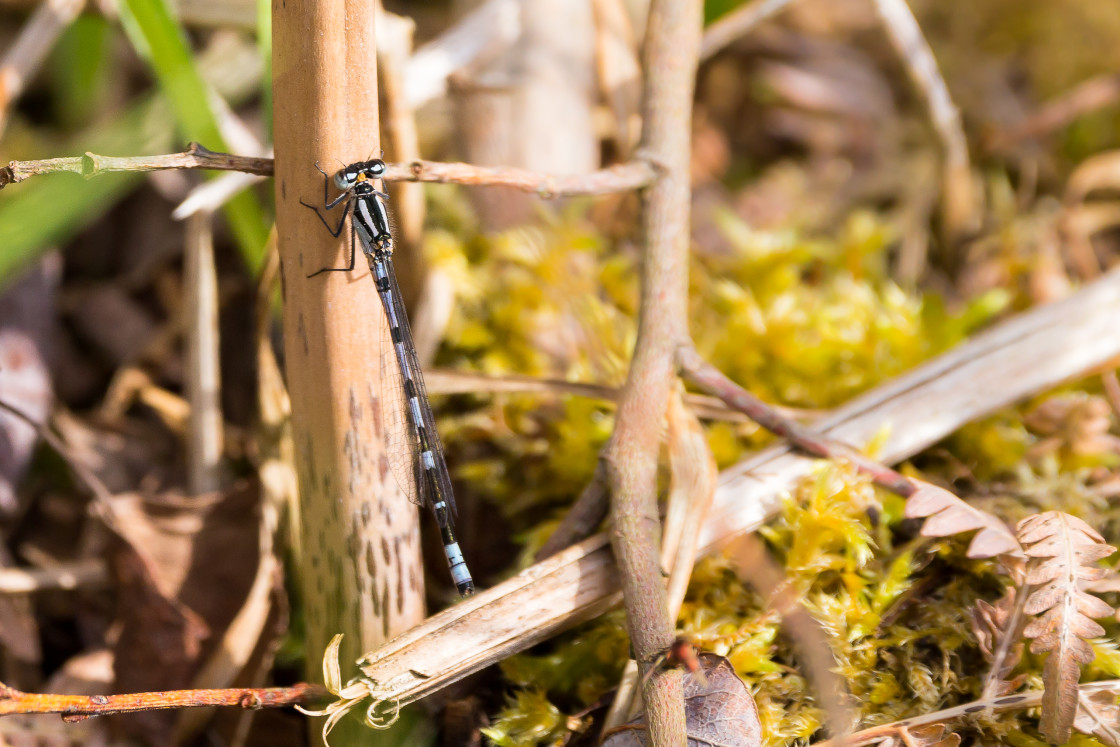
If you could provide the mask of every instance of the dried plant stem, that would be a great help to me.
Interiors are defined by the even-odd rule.
[[[223,452],[223,420],[221,407],[218,314],[219,300],[211,222],[213,217],[208,213],[197,213],[188,221],[184,257],[186,363],[185,387],[190,407],[188,418],[188,485],[194,495],[219,489],[221,460]]]
[[[109,582],[109,575],[104,560],[91,558],[68,563],[61,563],[51,568],[0,568],[0,595],[32,594],[41,591],[86,589],[107,586]]]
[[[607,501],[606,464],[601,458],[597,463],[592,477],[556,529],[535,555],[535,560],[539,562],[550,557],[565,548],[591,535],[606,516],[608,505]]]
[[[657,174],[654,166],[640,158],[632,161],[579,175],[554,175],[508,167],[483,167],[462,163],[445,163],[417,160],[404,164],[389,164],[386,179],[390,181],[450,183],[477,186],[500,186],[518,189],[547,199],[584,195],[601,195],[638,189],[650,184]],[[237,171],[264,176],[273,175],[273,160],[265,157],[247,157],[209,151],[199,144],[192,144],[187,152],[174,154],[127,157],[113,157],[87,153],[83,156],[24,161],[11,161],[8,166],[0,169],[0,188],[40,174],[70,172],[89,177],[114,171],[152,171],[174,169],[199,169]]]
[[[953,721],[984,711],[992,713],[999,713],[1037,708],[1041,705],[1044,692],[1039,689],[1018,694],[989,699],[983,699],[927,714],[854,732],[842,740],[830,739],[815,743],[810,747],[854,747],[875,742],[898,735],[901,730]],[[1081,689],[1088,693],[1104,691],[1120,692],[1120,680],[1104,680],[1081,685]]]
[[[706,60],[737,39],[748,33],[760,23],[789,5],[792,0],[754,0],[754,2],[741,6],[721,17],[705,29],[702,40],[700,56],[701,60]]]
[[[659,654],[671,645],[674,633],[659,563],[660,530],[657,506],[657,477],[659,449],[675,377],[674,349],[687,338],[687,293],[690,205],[691,200],[689,179],[691,110],[702,23],[702,4],[696,0],[655,0],[650,8],[645,46],[644,130],[640,150],[664,171],[643,195],[642,224],[645,244],[637,341],[614,432],[604,456],[611,493],[612,546],[621,577],[631,643],[635,657],[647,671]],[[643,687],[651,744],[680,746],[687,741],[680,671],[660,669],[646,680]]]
[[[390,165],[386,179],[391,180],[449,183],[479,186],[498,186],[514,188],[545,198],[555,198],[582,195],[600,195],[637,189],[649,185],[656,176],[656,169],[650,164],[640,158],[627,163],[600,169],[590,173],[573,175],[550,175],[523,169],[504,167],[484,167],[461,163],[442,163],[426,161],[415,161],[408,164]]]
[[[972,184],[967,142],[964,135],[959,112],[952,100],[931,49],[905,0],[876,0],[875,5],[886,30],[915,84],[926,101],[934,129],[941,141],[945,158],[942,188],[942,223],[948,237],[957,237],[969,230],[979,213]]]
[[[870,475],[877,484],[907,498],[918,489],[914,483],[894,470],[860,454],[850,446],[823,437],[783,415],[779,410],[763,402],[732,381],[728,377],[702,358],[692,345],[688,344],[677,349],[677,357],[682,376],[690,382],[720,399],[729,406],[742,412],[750,419],[809,455],[822,458],[843,458],[849,460],[861,471]]]
[[[302,683],[290,687],[258,688],[202,689],[108,695],[75,695],[26,693],[0,684],[0,715],[59,713],[66,720],[132,712],[199,707],[230,706],[251,709],[289,707],[295,705],[309,705],[327,697],[326,690],[320,686]]]
[[[1113,104],[1120,100],[1120,74],[1110,73],[1091,78],[1079,84],[1067,92],[1045,103],[1018,125],[998,132],[988,139],[987,150],[995,152],[1008,152],[1024,140],[1043,137],[1071,123],[1079,117]]]
[[[273,174],[273,161],[269,158],[240,156],[210,151],[200,144],[192,143],[187,151],[174,154],[125,157],[116,157],[87,153],[82,156],[23,161],[11,161],[7,167],[0,169],[0,187],[21,182],[32,176],[49,173],[70,172],[79,174],[89,178],[105,173],[123,171],[137,172],[176,169],[199,169],[237,171],[267,176]]]
[[[621,390],[607,385],[515,374],[493,375],[443,369],[433,369],[425,373],[428,394],[460,394],[533,393],[576,396],[617,402]],[[686,392],[684,402],[701,420],[714,420],[741,423],[753,422],[748,416],[726,404],[717,397]],[[774,412],[783,417],[791,419],[811,419],[822,415],[821,410],[803,409],[773,405],[766,405]]]

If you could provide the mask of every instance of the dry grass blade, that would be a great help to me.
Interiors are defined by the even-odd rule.
[[[1084,639],[1104,635],[1104,629],[1092,619],[1111,615],[1114,611],[1110,605],[1082,590],[1082,584],[1098,580],[1105,574],[1096,562],[1114,553],[1116,549],[1106,544],[1102,536],[1082,520],[1065,513],[1053,511],[1029,517],[1018,524],[1017,532],[1029,559],[1026,581],[1030,589],[1023,611],[1029,615],[1041,615],[1025,627],[1024,636],[1033,639],[1031,653],[1049,652],[1044,668],[1045,689],[1040,730],[1053,744],[1068,742],[1077,712],[1080,665],[1093,661],[1094,651]]]
[[[943,537],[979,529],[968,548],[967,556],[971,558],[983,558],[1006,554],[1017,554],[1021,552],[1021,547],[1010,530],[998,517],[971,506],[949,491],[934,485],[914,479],[919,490],[907,499],[905,514],[906,518],[926,518],[921,530],[921,535],[927,537]]]
[[[1007,677],[1022,658],[1022,630],[1025,620],[1023,613],[1022,595],[1017,594],[1015,587],[1009,587],[1006,594],[994,605],[980,599],[972,613],[972,628],[982,653],[992,666],[985,678],[981,700],[1011,694],[1022,684],[1024,677],[1020,676],[1009,681]]]
[[[1108,690],[1100,690],[1095,692],[1079,694],[1077,714],[1074,723],[1074,728],[1084,734],[1095,736],[1100,741],[1109,747],[1120,747],[1120,705],[1117,705],[1117,697],[1115,692]]]

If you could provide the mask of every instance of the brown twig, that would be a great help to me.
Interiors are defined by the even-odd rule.
[[[748,33],[757,25],[789,5],[792,0],[756,0],[727,13],[706,28],[701,41],[700,60],[706,60],[740,37]]]
[[[545,378],[536,376],[515,374],[493,375],[444,369],[434,369],[425,372],[426,391],[430,394],[470,394],[533,393],[576,396],[617,402],[622,393],[618,388],[606,385]],[[699,394],[685,393],[684,402],[701,420],[714,420],[741,423],[753,422],[748,416],[726,404],[717,397]],[[800,419],[811,419],[820,416],[824,411],[769,405],[770,410],[785,418]]]
[[[49,173],[72,172],[90,178],[103,173],[122,171],[138,172],[177,169],[199,169],[237,171],[267,176],[273,173],[273,162],[271,158],[241,156],[210,151],[198,143],[192,143],[186,152],[173,154],[124,157],[105,156],[87,152],[84,156],[22,161],[11,161],[8,166],[0,169],[0,188],[13,183],[19,183],[32,176]]]
[[[50,446],[67,465],[75,477],[88,491],[96,500],[97,504],[107,512],[112,493],[93,471],[88,468],[72,455],[70,450],[58,435],[49,429],[46,425],[35,420],[18,408],[0,399],[0,409],[26,423],[36,430],[39,437]]]
[[[875,5],[887,32],[915,84],[926,101],[932,123],[944,150],[944,162],[942,192],[942,223],[949,237],[958,237],[971,227],[979,213],[972,185],[968,148],[961,123],[960,114],[951,98],[934,56],[918,24],[905,0],[876,0]]]
[[[1040,690],[1031,690],[1026,692],[962,704],[951,708],[861,730],[848,735],[844,740],[832,739],[814,743],[810,747],[852,747],[881,741],[889,737],[896,736],[901,730],[962,719],[981,712],[998,713],[1022,710],[1040,707],[1044,692]],[[1120,680],[1105,680],[1081,684],[1080,688],[1086,692],[1096,692],[1107,690],[1120,693]]]
[[[1038,138],[1068,125],[1080,116],[1114,104],[1120,99],[1120,74],[1113,73],[1094,77],[1079,84],[1069,91],[1045,103],[1016,126],[996,132],[988,138],[985,149],[995,152],[1006,152],[1024,140]]]
[[[639,159],[627,163],[601,169],[585,174],[565,176],[544,174],[522,169],[502,167],[483,167],[462,163],[442,163],[426,161],[415,161],[406,165],[390,165],[386,176],[388,180],[418,181],[483,186],[500,186],[518,189],[547,199],[582,195],[599,195],[638,189],[651,184],[657,173],[651,164]]]
[[[659,560],[660,530],[657,507],[657,478],[660,443],[675,378],[674,349],[687,338],[687,292],[690,208],[690,119],[702,24],[702,9],[699,0],[655,0],[650,7],[645,44],[644,127],[641,150],[664,171],[644,194],[641,220],[645,244],[637,340],[628,378],[618,410],[615,429],[604,456],[611,490],[611,542],[619,570],[632,649],[644,673],[674,639],[674,626],[669,614]],[[659,669],[642,685],[652,745],[682,745],[687,740],[680,671]]]
[[[144,711],[198,707],[231,706],[251,709],[289,707],[296,705],[309,705],[327,698],[328,694],[323,686],[301,683],[290,687],[207,689],[104,695],[76,695],[27,693],[0,684],[0,715],[59,713],[66,720],[79,720],[90,717]]]
[[[33,594],[41,591],[87,589],[106,585],[109,577],[105,562],[101,559],[86,559],[68,563],[61,563],[54,567],[44,568],[0,568],[0,595]]]
[[[607,501],[606,468],[605,462],[600,459],[592,476],[576,501],[571,507],[561,522],[533,557],[538,562],[548,558],[567,547],[591,535],[606,516],[608,506]]]
[[[481,167],[463,163],[446,163],[418,160],[405,164],[389,164],[385,179],[390,181],[451,183],[475,186],[505,186],[532,193],[547,199],[584,195],[599,195],[638,189],[650,184],[656,175],[656,170],[648,161],[636,160],[584,174],[564,176],[539,173],[522,169],[498,167]],[[113,157],[87,153],[83,156],[11,162],[0,170],[0,188],[40,174],[64,172],[79,173],[87,178],[113,171],[153,171],[173,169],[201,169],[236,171],[265,176],[273,176],[273,160],[265,157],[251,157],[212,152],[198,144],[192,144],[187,152],[174,154],[127,157]]]
[[[834,671],[835,661],[826,633],[805,607],[800,589],[790,582],[783,569],[770,557],[762,540],[754,535],[745,534],[733,541],[727,551],[737,574],[767,600],[767,608],[780,616],[782,628],[793,641],[804,671],[826,713],[829,732],[835,736],[845,735],[856,722],[856,715],[846,701],[851,696],[845,680]]]
[[[911,495],[917,488],[912,482],[897,472],[860,454],[850,446],[822,437],[811,430],[784,416],[774,408],[755,397],[702,358],[690,343],[677,348],[677,359],[681,375],[696,386],[718,398],[729,406],[741,412],[764,428],[787,441],[810,456],[822,458],[843,458],[853,462],[858,469],[870,475],[878,485],[905,497]]]

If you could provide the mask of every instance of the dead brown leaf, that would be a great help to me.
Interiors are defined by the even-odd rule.
[[[970,505],[949,491],[926,482],[914,480],[919,490],[908,498],[905,509],[906,518],[926,518],[920,533],[926,537],[943,537],[979,529],[968,548],[967,556],[971,558],[983,558],[1006,554],[1015,554],[1021,552],[1020,544],[1007,526],[997,517]]]
[[[1095,736],[1108,747],[1120,747],[1120,705],[1117,705],[1117,694],[1110,690],[1099,690],[1094,692],[1079,694],[1077,714],[1074,721],[1074,728],[1084,734]]]
[[[1044,692],[1040,730],[1052,743],[1062,744],[1068,741],[1077,714],[1080,666],[1094,660],[1094,651],[1085,639],[1104,635],[1104,629],[1092,619],[1112,615],[1114,611],[1110,605],[1082,590],[1082,583],[1099,580],[1105,573],[1096,563],[1116,551],[1094,529],[1083,521],[1063,512],[1052,511],[1025,518],[1017,527],[1018,536],[1029,558],[1026,582],[1029,586],[1024,612],[1029,615],[1041,615],[1025,626],[1024,635],[1032,640],[1031,653],[1049,653],[1044,666]]]
[[[758,747],[762,744],[761,727],[756,706],[744,682],[738,677],[727,658],[703,652],[698,658],[705,675],[706,685],[694,676],[685,676],[684,688],[688,742],[688,747]],[[636,719],[609,732],[603,742],[603,747],[645,747],[650,743],[643,713]]]
[[[972,629],[977,638],[978,644],[987,661],[992,665],[986,677],[981,700],[1013,693],[1022,684],[1024,675],[1008,680],[1008,676],[1021,659],[1023,650],[1022,631],[1025,621],[1022,611],[1022,604],[1016,604],[1020,598],[1014,587],[1009,587],[1006,594],[993,605],[979,599],[971,617]]]

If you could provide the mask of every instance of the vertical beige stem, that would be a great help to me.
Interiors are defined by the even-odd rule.
[[[329,172],[378,152],[377,87],[373,3],[356,0],[275,0],[272,7],[277,224],[284,294],[283,323],[287,375],[292,407],[292,427],[300,489],[301,546],[305,555],[298,562],[308,630],[308,665],[318,677],[318,656],[334,633],[345,633],[341,658],[343,665],[423,618],[423,591],[416,509],[401,494],[385,460],[383,424],[379,411],[380,339],[383,313],[371,279],[360,260],[353,272],[306,276],[320,268],[345,266],[350,246],[349,227],[335,240],[312,211],[298,202],[323,203],[323,178],[315,169],[316,160]],[[340,219],[341,206],[324,215],[333,223]]]
[[[185,386],[187,398],[190,405],[188,431],[188,460],[189,486],[192,493],[197,494],[218,490],[220,484],[220,464],[223,448],[223,421],[220,403],[220,381],[218,313],[218,293],[210,213],[201,212],[191,216],[187,224],[184,258],[186,362]]]

